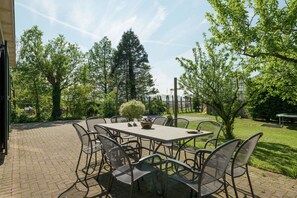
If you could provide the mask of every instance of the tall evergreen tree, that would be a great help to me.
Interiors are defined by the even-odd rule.
[[[109,92],[113,88],[111,87],[112,81],[110,77],[110,71],[113,64],[113,50],[111,45],[111,41],[106,37],[104,37],[101,41],[97,42],[95,42],[92,48],[91,48],[87,54],[88,58],[89,71],[89,75],[90,83],[94,85],[95,85],[95,96],[97,97],[103,94],[104,98]]]
[[[112,72],[115,78],[116,83],[119,90],[121,98],[127,101],[145,95],[158,92],[153,88],[154,84],[151,73],[149,73],[151,68],[148,60],[148,56],[143,46],[140,42],[137,36],[134,32],[130,29],[122,35],[120,43],[118,44],[114,59],[115,60],[115,64]]]

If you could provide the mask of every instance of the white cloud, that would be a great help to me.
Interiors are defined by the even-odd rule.
[[[97,35],[92,33],[92,32],[87,31],[69,23],[63,21],[49,15],[43,13],[24,4],[18,2],[14,2],[17,3],[15,4],[22,7],[26,9],[34,14],[38,15],[44,18],[49,19],[49,20],[64,26],[77,31],[83,34],[86,34],[93,37],[98,38],[98,36]]]
[[[161,26],[167,15],[167,12],[165,8],[161,6],[160,5],[157,9],[157,13],[156,14],[152,13],[150,14],[153,15],[152,19],[148,19],[148,21],[144,21],[142,23],[144,27],[142,27],[142,31],[140,33],[140,38],[144,40],[148,38]],[[147,18],[145,19],[147,20]]]

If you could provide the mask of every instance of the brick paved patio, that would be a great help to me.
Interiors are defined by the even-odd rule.
[[[9,153],[5,158],[4,162],[0,167],[0,197],[21,197],[25,198],[30,197],[56,197],[74,182],[76,178],[74,173],[75,167],[80,149],[80,143],[75,131],[71,124],[76,121],[57,121],[59,122],[42,123],[22,124],[14,125],[10,134],[9,149]],[[297,181],[278,174],[277,174],[253,168],[251,170],[251,177],[255,193],[259,197],[297,197]],[[150,180],[145,178],[141,183],[141,192],[135,188],[134,192],[134,197],[159,197],[154,192]],[[115,182],[114,187],[111,193],[108,197],[127,197],[129,193],[129,187],[119,183]],[[91,190],[90,195],[97,197],[106,197],[104,190],[106,183],[106,174],[100,175],[100,186],[96,185]],[[189,197],[188,190],[182,186],[177,184],[171,184],[172,194],[168,197]],[[243,190],[248,190],[247,180],[243,177],[239,182],[238,186]],[[232,187],[228,187],[230,196],[234,196]],[[218,197],[225,197],[222,192]],[[75,193],[75,197],[80,197],[78,193]],[[246,195],[240,193],[241,198]]]

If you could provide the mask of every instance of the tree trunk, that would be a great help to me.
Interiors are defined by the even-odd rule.
[[[224,120],[225,130],[225,138],[228,139],[233,139],[235,138],[233,132],[233,122],[232,122],[229,120]]]
[[[53,83],[52,98],[52,102],[53,106],[52,110],[52,114],[51,116],[53,120],[54,120],[58,119],[61,115],[61,111],[60,104],[61,94],[60,83],[55,83],[54,85]]]

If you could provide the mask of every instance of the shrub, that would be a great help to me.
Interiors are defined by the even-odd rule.
[[[140,101],[132,100],[125,103],[123,103],[120,107],[120,111],[119,109],[120,115],[128,117],[131,121],[134,118],[140,119],[143,115],[145,111],[145,105]]]
[[[149,113],[153,115],[162,115],[166,110],[166,105],[164,105],[162,100],[160,99],[155,98],[151,101],[150,110],[149,108]]]
[[[99,109],[100,114],[99,112],[99,114],[104,117],[111,117],[115,115],[116,115],[116,94],[114,92],[110,92],[106,97],[101,103]]]

